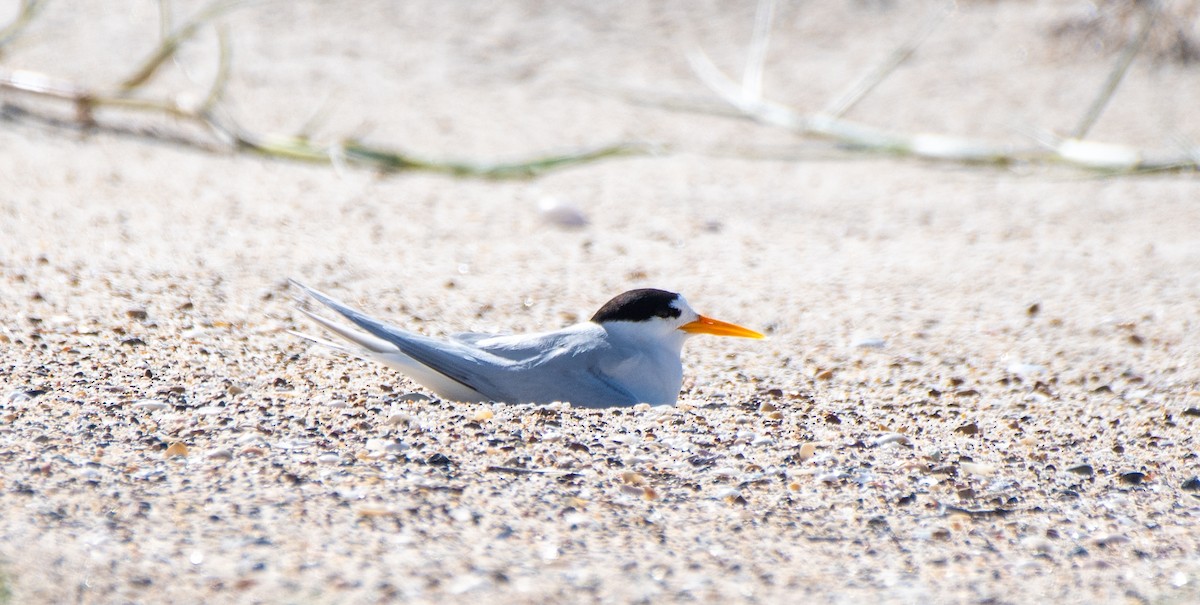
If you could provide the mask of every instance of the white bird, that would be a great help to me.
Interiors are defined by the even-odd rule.
[[[679,294],[656,289],[637,289],[620,294],[602,306],[590,320],[551,332],[517,335],[466,333],[440,340],[388,326],[318,291],[293,281],[292,283],[360,328],[364,333],[300,309],[315,322],[358,347],[351,349],[303,334],[298,336],[392,367],[445,399],[468,402],[543,403],[562,401],[585,407],[629,406],[640,403],[669,404],[676,402],[682,383],[681,349],[686,339],[695,333],[763,339],[762,333],[697,314]]]

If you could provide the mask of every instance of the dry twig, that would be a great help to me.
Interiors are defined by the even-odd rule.
[[[415,170],[444,173],[452,176],[497,179],[529,178],[548,171],[617,156],[645,154],[650,149],[638,144],[620,143],[572,152],[557,153],[514,162],[496,163],[433,160],[391,148],[369,145],[353,139],[333,144],[317,143],[304,136],[253,133],[220,111],[232,68],[232,53],[226,29],[214,21],[242,4],[242,0],[215,0],[175,30],[168,30],[169,19],[163,15],[164,38],[151,54],[111,91],[90,90],[73,82],[37,72],[0,68],[0,89],[68,102],[74,107],[76,124],[89,128],[98,127],[96,109],[113,108],[163,115],[202,126],[218,137],[241,149],[276,158],[330,164],[336,163],[372,168],[387,172]],[[185,106],[168,99],[140,97],[136,95],[186,43],[208,25],[216,26],[219,49],[218,70],[202,102],[195,106]],[[0,47],[15,36],[33,17],[38,0],[24,0],[20,14],[14,22],[0,31]],[[159,5],[166,12],[166,2]],[[142,136],[156,136],[147,132]]]
[[[739,117],[791,131],[800,136],[830,139],[849,148],[933,160],[1004,165],[1016,162],[1060,163],[1081,168],[1120,173],[1173,170],[1194,170],[1200,167],[1195,148],[1153,155],[1127,146],[1082,140],[1113,94],[1145,39],[1153,20],[1153,13],[1148,14],[1138,35],[1126,46],[1097,97],[1071,137],[1044,137],[1043,146],[1020,147],[952,135],[897,132],[842,118],[844,114],[911,56],[948,12],[938,15],[910,39],[893,51],[881,65],[866,74],[822,112],[807,115],[764,97],[761,84],[765,51],[773,5],[772,0],[761,0],[754,36],[749,45],[749,58],[741,86],[719,69],[702,49],[696,48],[687,56],[696,76]],[[697,111],[694,105],[683,110]]]

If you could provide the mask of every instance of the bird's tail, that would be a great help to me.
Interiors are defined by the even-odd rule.
[[[320,326],[348,342],[361,348],[356,350],[322,338],[299,332],[292,333],[309,341],[359,356],[369,356],[370,354],[395,353],[399,351],[396,346],[384,340],[325,318],[310,311],[304,307],[305,299],[298,298],[300,306],[298,310]],[[289,278],[289,283],[340,314],[351,318],[358,314],[347,306],[323,293]]]

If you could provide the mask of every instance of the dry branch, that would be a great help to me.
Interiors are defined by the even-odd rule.
[[[1073,132],[1072,137],[1076,139],[1083,139],[1098,119],[1119,86],[1132,62],[1144,45],[1156,20],[1158,12],[1157,3],[1151,2],[1141,10],[1141,22],[1138,33],[1131,38],[1123,48],[1098,94]]]
[[[40,4],[39,0],[22,0],[18,13],[12,22],[0,29],[0,49],[1,49],[21,34],[24,29],[32,20]]]
[[[1042,144],[1024,147],[944,134],[897,132],[846,119],[841,116],[913,54],[944,15],[938,15],[908,41],[896,48],[880,66],[867,73],[823,112],[806,114],[764,97],[761,85],[766,42],[773,7],[772,0],[761,0],[753,39],[749,43],[748,62],[741,85],[723,71],[698,47],[688,55],[689,63],[699,80],[739,117],[790,131],[801,137],[828,139],[852,149],[942,161],[1004,165],[1018,162],[1057,163],[1086,169],[1117,173],[1198,169],[1196,147],[1155,154],[1123,145],[1084,140],[1086,134],[1118,87],[1124,74],[1143,43],[1155,17],[1149,8],[1140,32],[1126,47],[1091,106],[1071,137],[1044,136]],[[681,108],[686,111],[697,111],[694,106]],[[681,109],[677,103],[668,108]]]
[[[214,21],[242,4],[242,0],[215,0],[179,28],[165,32],[162,41],[113,91],[92,90],[73,82],[37,72],[0,68],[0,89],[70,103],[75,109],[75,123],[86,128],[100,127],[95,114],[98,108],[119,108],[129,111],[163,115],[202,126],[215,136],[241,149],[271,157],[299,161],[367,167],[386,172],[417,170],[442,173],[454,176],[499,179],[529,178],[553,170],[613,157],[646,154],[651,150],[640,144],[620,143],[576,151],[543,155],[522,161],[498,163],[434,160],[392,148],[369,145],[352,139],[331,144],[314,142],[307,137],[255,133],[239,125],[229,116],[220,114],[232,66],[232,54],[226,29]],[[194,107],[182,105],[169,99],[140,97],[136,95],[180,49],[182,45],[208,25],[216,27],[219,49],[218,70],[202,102]],[[32,18],[38,0],[24,0],[19,18],[0,31],[0,45],[14,37]],[[142,137],[160,136],[150,131],[140,131]],[[168,21],[164,13],[164,31]]]

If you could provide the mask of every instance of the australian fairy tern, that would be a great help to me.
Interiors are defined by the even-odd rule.
[[[348,348],[302,334],[306,338],[394,368],[445,399],[470,402],[543,403],[562,401],[585,407],[627,406],[640,403],[669,404],[676,402],[682,383],[681,351],[686,338],[697,333],[762,339],[762,333],[697,314],[679,294],[657,289],[637,289],[620,294],[603,305],[590,320],[555,331],[521,335],[457,334],[442,341],[384,324],[318,291],[293,281],[299,288],[352,323],[358,330],[300,308],[307,317],[357,347]]]

